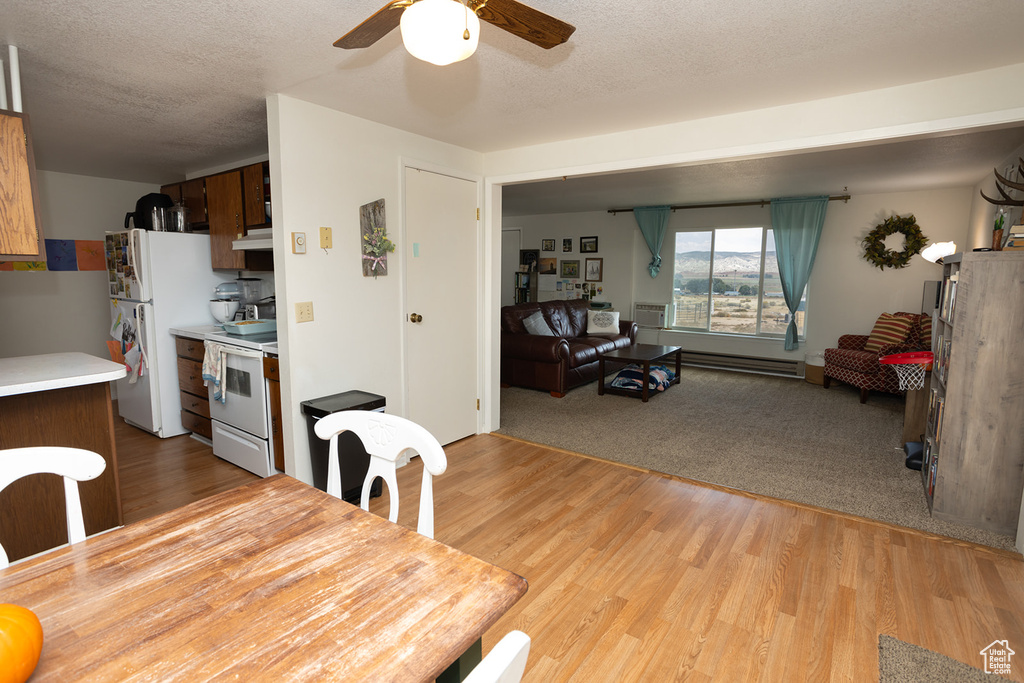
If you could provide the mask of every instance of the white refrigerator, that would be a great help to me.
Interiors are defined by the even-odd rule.
[[[208,303],[213,297],[217,284],[235,279],[234,273],[219,273],[212,270],[209,235],[193,233],[161,232],[134,229],[105,234],[106,263],[108,274],[108,294],[111,300],[111,345],[122,354],[129,369],[128,377],[117,380],[118,413],[129,423],[163,438],[188,433],[181,423],[176,350],[170,328],[209,325],[215,324]]]

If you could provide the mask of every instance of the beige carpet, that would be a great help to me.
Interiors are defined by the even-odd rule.
[[[982,670],[918,646],[882,634],[879,638],[879,683],[983,683],[987,681],[1008,680],[1000,676],[987,674]],[[979,663],[984,664],[979,653]]]
[[[678,476],[854,514],[1013,551],[1014,538],[934,519],[928,513],[919,472],[905,468],[902,441],[903,399],[894,395],[872,394],[867,404],[861,406],[855,388],[834,385],[830,390],[797,379],[688,367],[683,368],[681,383],[653,397],[645,404],[635,398],[596,394],[596,382],[571,391],[561,400],[539,391],[516,388],[501,389],[501,434]]]

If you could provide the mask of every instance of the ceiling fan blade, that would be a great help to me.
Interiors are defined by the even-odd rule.
[[[335,47],[347,49],[356,49],[369,47],[398,26],[405,7],[395,7],[395,2],[388,2],[387,4],[359,25],[333,43]]]
[[[486,0],[485,4],[475,11],[480,19],[498,27],[545,49],[549,49],[567,41],[574,31],[575,27],[544,13],[529,7],[515,0]],[[471,6],[477,8],[479,3],[470,2]]]

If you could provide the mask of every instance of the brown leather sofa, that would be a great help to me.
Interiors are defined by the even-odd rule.
[[[636,342],[637,326],[633,321],[619,321],[619,335],[587,335],[589,302],[585,300],[555,300],[543,302],[534,302],[501,307],[501,382],[503,386],[516,386],[546,390],[556,397],[563,397],[568,390],[598,379],[598,354],[629,346]],[[524,321],[539,310],[554,336],[531,334],[526,328]]]

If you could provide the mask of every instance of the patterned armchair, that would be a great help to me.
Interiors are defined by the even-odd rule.
[[[828,389],[833,379],[852,385],[860,389],[860,403],[866,403],[869,391],[873,390],[887,393],[900,394],[898,377],[892,366],[880,364],[878,358],[892,354],[931,349],[931,317],[927,315],[899,312],[894,314],[883,313],[876,322],[870,335],[842,335],[839,339],[837,348],[825,349],[825,358],[823,388]]]

